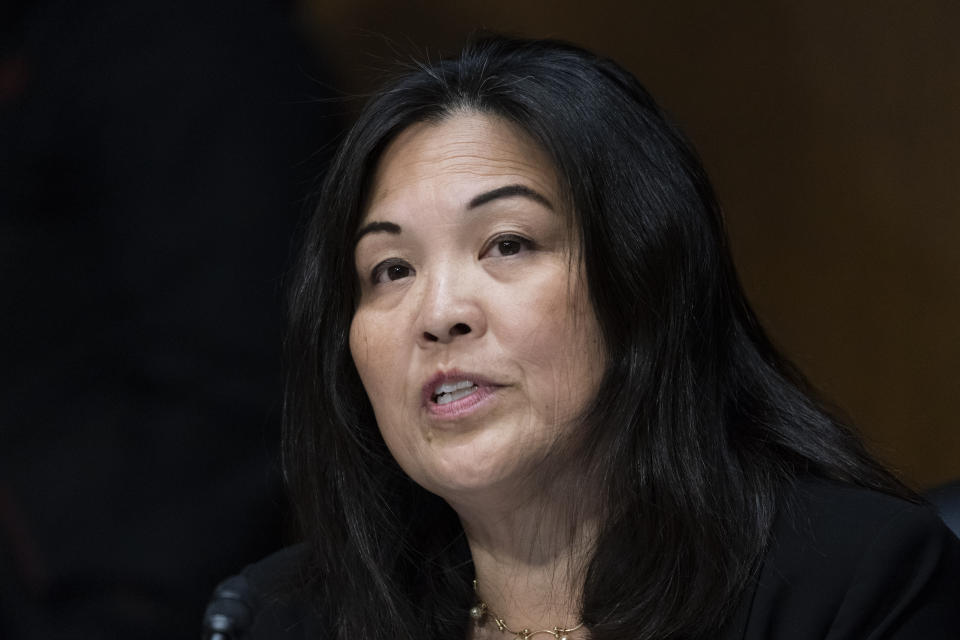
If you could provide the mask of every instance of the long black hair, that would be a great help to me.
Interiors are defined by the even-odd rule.
[[[750,309],[734,271],[719,207],[697,154],[635,78],[613,62],[568,44],[490,36],[474,40],[456,57],[415,66],[371,99],[344,141],[327,174],[316,212],[307,230],[290,290],[284,462],[290,489],[310,548],[312,589],[336,638],[453,638],[466,636],[473,567],[458,519],[448,505],[407,479],[387,450],[349,352],[348,333],[357,298],[353,243],[376,164],[386,145],[405,127],[465,112],[496,115],[523,129],[550,156],[573,213],[590,296],[606,349],[606,368],[580,453],[592,469],[601,469],[604,520],[584,579],[581,616],[594,639],[712,637],[728,617],[758,567],[788,484],[805,473],[912,498],[911,493],[869,457],[856,437],[823,407],[800,375],[771,345]]]

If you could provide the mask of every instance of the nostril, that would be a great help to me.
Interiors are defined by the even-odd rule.
[[[424,332],[423,335],[424,339],[431,342],[435,342],[439,340],[438,337],[428,332]]]
[[[451,328],[450,332],[451,336],[463,335],[471,332],[471,328],[467,324],[463,323],[457,323]]]

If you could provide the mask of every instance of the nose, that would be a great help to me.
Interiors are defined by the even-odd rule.
[[[476,338],[482,336],[486,329],[486,319],[481,298],[481,293],[462,270],[446,269],[424,280],[425,289],[419,316],[418,338],[422,346],[438,343],[447,344],[465,336]]]

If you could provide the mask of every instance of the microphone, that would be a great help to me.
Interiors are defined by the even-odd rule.
[[[245,576],[237,575],[224,580],[215,588],[212,598],[205,611],[203,621],[203,640],[243,640],[252,626],[254,616],[253,597]]]

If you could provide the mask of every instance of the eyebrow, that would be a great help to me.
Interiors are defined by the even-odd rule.
[[[360,229],[358,231],[354,239],[354,245],[356,245],[362,237],[370,233],[379,232],[384,232],[396,235],[401,233],[402,231],[401,227],[395,223],[383,221],[374,221],[365,225]]]
[[[470,200],[467,206],[467,210],[474,209],[497,199],[513,197],[524,197],[532,200],[544,206],[552,211],[554,206],[542,195],[530,188],[520,184],[514,184],[501,187],[479,194]],[[402,233],[401,226],[393,222],[381,221],[373,221],[359,229],[354,239],[354,246],[366,235],[372,233],[383,232],[395,235]]]
[[[514,184],[497,188],[490,191],[479,194],[472,199],[467,206],[467,210],[476,208],[496,199],[512,197],[524,197],[532,200],[542,205],[551,210],[553,210],[551,203],[542,195],[526,186],[519,184]]]

